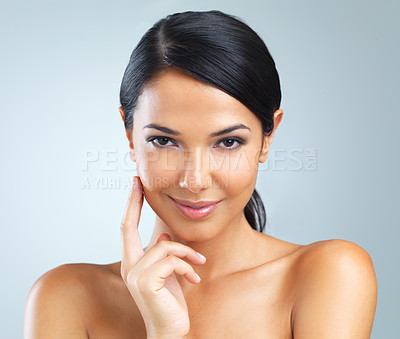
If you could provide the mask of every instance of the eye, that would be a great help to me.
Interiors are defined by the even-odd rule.
[[[227,138],[222,140],[217,144],[225,143],[224,144],[228,147],[223,147],[226,148],[227,150],[231,150],[239,148],[244,142],[242,139],[238,138]],[[232,144],[236,143],[235,142],[239,145],[235,147],[232,147]]]
[[[231,138],[226,138],[221,140],[216,144],[218,145],[222,143],[224,143],[225,147],[223,146],[222,148],[229,151],[229,150],[233,150],[239,148],[242,144],[246,143],[240,138],[233,137]],[[158,136],[154,136],[147,139],[147,142],[150,142],[155,146],[159,148],[163,148],[167,146],[171,146],[172,145],[168,145],[168,141],[174,143],[173,140],[167,137]],[[236,144],[235,143],[239,144],[235,147],[231,147]],[[158,140],[158,143],[153,141]]]
[[[155,136],[148,139],[147,141],[150,142],[157,147],[162,148],[165,146],[169,146],[166,144],[170,141],[172,142],[171,138],[163,137],[158,136],[160,137]],[[157,140],[162,141],[159,143],[155,143],[152,141]]]

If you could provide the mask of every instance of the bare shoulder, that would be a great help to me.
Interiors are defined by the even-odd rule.
[[[330,338],[369,338],[372,328],[377,300],[377,280],[372,260],[367,251],[360,246],[352,242],[338,239],[320,241],[304,246],[296,259],[295,272],[295,296],[292,311],[292,327],[295,338],[315,338],[319,337]]]
[[[375,278],[375,273],[372,260],[368,252],[356,243],[340,239],[333,239],[318,241],[307,245],[303,245],[296,260],[296,266],[298,267],[297,278],[301,278],[304,274],[306,279],[311,269],[316,275],[325,274],[333,274],[346,273],[347,278],[352,271],[358,274],[366,274],[358,278],[366,278],[369,282],[370,278]]]
[[[96,281],[102,281],[97,279],[104,271],[103,265],[79,263],[74,264],[65,264],[52,269],[46,272],[35,281],[28,294],[25,310],[24,331],[24,338],[88,338],[87,329],[87,321],[92,311],[91,300],[97,289]]]

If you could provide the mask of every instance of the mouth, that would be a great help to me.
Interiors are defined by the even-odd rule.
[[[222,200],[218,201],[211,201],[193,202],[182,200],[178,200],[168,196],[183,215],[191,219],[200,219],[204,218],[209,215],[217,208],[219,204]]]

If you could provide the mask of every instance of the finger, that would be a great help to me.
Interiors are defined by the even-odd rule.
[[[175,256],[188,259],[192,263],[198,265],[203,264],[206,260],[201,257],[198,252],[188,246],[182,244],[177,242],[161,240],[147,251],[145,256],[141,260],[140,265],[143,267],[148,267],[165,258],[168,256]]]
[[[152,292],[160,290],[161,288],[165,286],[165,280],[174,273],[184,276],[189,282],[193,283],[197,283],[201,281],[200,277],[196,273],[191,265],[179,258],[175,256],[169,256],[156,263],[147,270],[146,277],[139,278],[137,282],[138,287],[143,291],[147,291]]]
[[[121,236],[122,258],[123,261],[129,261],[130,264],[135,264],[144,254],[138,229],[142,206],[143,206],[143,193],[139,176],[135,176],[132,181],[133,185],[129,195],[121,225]]]
[[[158,237],[156,241],[156,243],[157,243],[163,240],[170,241],[171,239],[171,238],[168,233],[161,233]]]

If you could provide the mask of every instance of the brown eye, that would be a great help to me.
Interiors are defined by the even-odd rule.
[[[150,142],[157,147],[169,146],[168,143],[173,141],[169,138],[165,137],[152,137],[147,140],[149,142]],[[154,142],[154,140],[158,140],[158,142]]]
[[[162,145],[166,145],[167,144],[169,140],[167,138],[161,137],[162,138],[157,138],[157,140],[161,140],[160,144]]]
[[[233,150],[238,148],[241,147],[242,144],[244,144],[244,142],[242,139],[236,138],[227,138],[220,141],[219,144],[224,144],[224,148],[227,150]],[[239,144],[235,147],[231,147],[236,143]]]
[[[223,141],[227,147],[230,147],[234,144],[235,140],[231,139],[225,139],[227,140]]]

